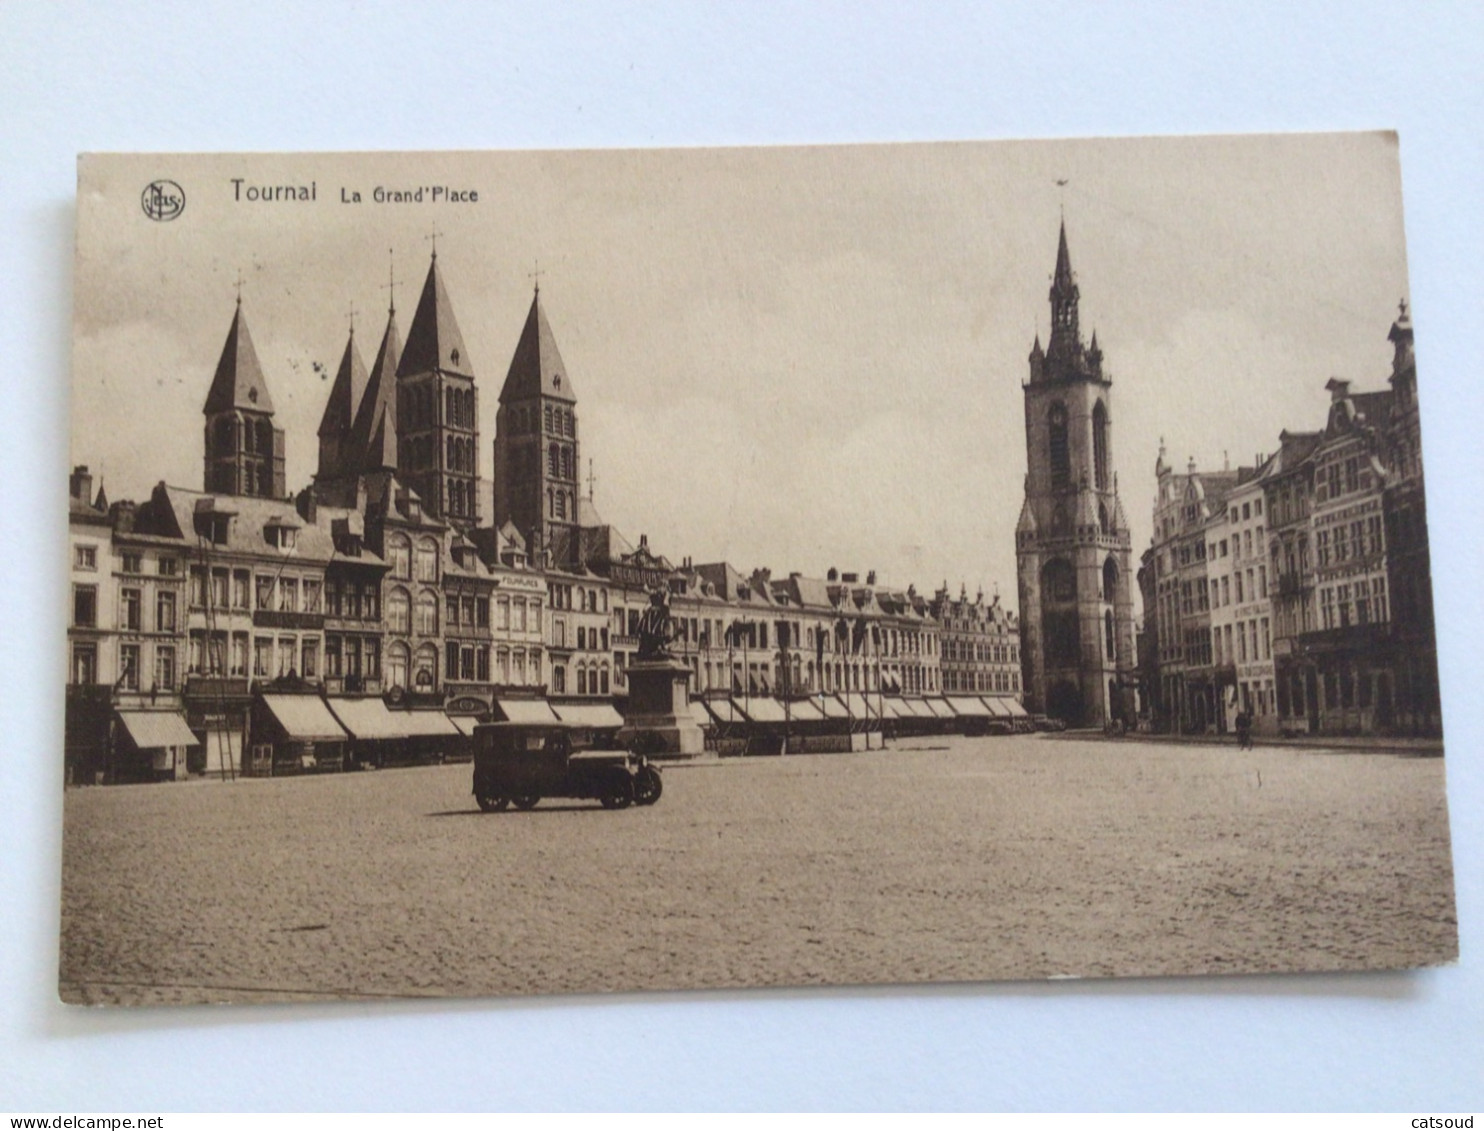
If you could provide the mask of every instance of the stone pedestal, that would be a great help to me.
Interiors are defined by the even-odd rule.
[[[626,671],[629,693],[624,727],[618,733],[618,741],[625,746],[635,746],[657,758],[685,758],[698,756],[704,752],[704,735],[690,712],[688,689],[689,669],[682,663],[672,660],[647,660],[633,662]]]

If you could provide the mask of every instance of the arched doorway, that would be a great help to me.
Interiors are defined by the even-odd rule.
[[[1050,717],[1060,719],[1073,726],[1081,724],[1083,720],[1084,706],[1082,694],[1079,687],[1073,682],[1068,680],[1060,680],[1053,684],[1048,694],[1047,713]]]

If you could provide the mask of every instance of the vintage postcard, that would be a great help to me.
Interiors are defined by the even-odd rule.
[[[1395,134],[1360,134],[652,151],[82,156],[79,163],[69,521],[60,994],[67,1003],[153,1004],[1378,969],[1449,963],[1457,954],[1419,408]]]

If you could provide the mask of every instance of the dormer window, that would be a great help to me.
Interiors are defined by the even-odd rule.
[[[270,522],[264,529],[265,540],[271,547],[283,551],[292,551],[296,544],[296,528],[277,522]]]

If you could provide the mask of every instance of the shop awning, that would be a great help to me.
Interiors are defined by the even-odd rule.
[[[596,729],[616,729],[624,726],[624,719],[610,703],[602,702],[575,704],[557,704],[554,709],[559,718],[568,724]]]
[[[902,705],[908,709],[914,718],[938,718],[925,701],[919,698],[903,698]]]
[[[400,724],[398,714],[389,710],[379,697],[353,699],[343,698],[329,698],[326,703],[336,718],[354,738],[364,740],[398,739],[406,735]]]
[[[734,705],[750,722],[764,724],[782,724],[786,719],[782,704],[775,700],[759,696],[751,696],[740,699],[734,699]]]
[[[496,700],[496,705],[507,721],[515,723],[534,725],[547,724],[560,724],[560,720],[545,700],[539,699],[503,699]]]
[[[118,716],[136,746],[141,749],[199,745],[199,742],[180,714],[172,711],[119,711]]]
[[[314,695],[262,695],[262,701],[289,737],[297,740],[339,742],[348,738],[347,733],[332,714],[322,699]]]
[[[850,714],[845,704],[836,695],[826,695],[817,698],[815,702],[822,710],[825,717],[831,719],[849,719]]]
[[[450,715],[449,719],[461,734],[472,738],[475,729],[480,720],[472,716],[464,716]]]
[[[1009,717],[1010,713],[1008,708],[1004,707],[998,698],[991,697],[985,697],[981,700],[991,715],[995,717]]]
[[[846,701],[848,709],[855,719],[877,718],[881,716],[882,712],[878,699],[859,692],[847,692],[842,697]]]
[[[913,717],[913,713],[899,697],[887,696],[882,700],[884,707],[884,717],[891,718]]]
[[[942,719],[951,719],[957,716],[947,702],[941,698],[928,698],[923,701],[929,708],[935,717]]]
[[[714,721],[722,723],[731,723],[745,721],[746,717],[739,708],[729,699],[707,699],[696,701],[704,704]]]
[[[1028,713],[1019,701],[1012,697],[1003,697],[996,700],[1000,705],[1006,708],[1012,717],[1028,717]]]
[[[811,722],[822,721],[825,717],[819,707],[816,699],[796,699],[790,702],[788,708],[792,722],[798,722],[804,721]]]
[[[967,697],[955,697],[949,696],[946,701],[957,716],[980,718],[989,717],[990,711],[980,699]]]
[[[445,712],[435,710],[410,710],[395,713],[398,723],[407,737],[433,737],[456,736],[462,733]]]
[[[690,715],[701,728],[711,728],[716,725],[714,717],[707,709],[703,700],[692,700],[689,704]]]

